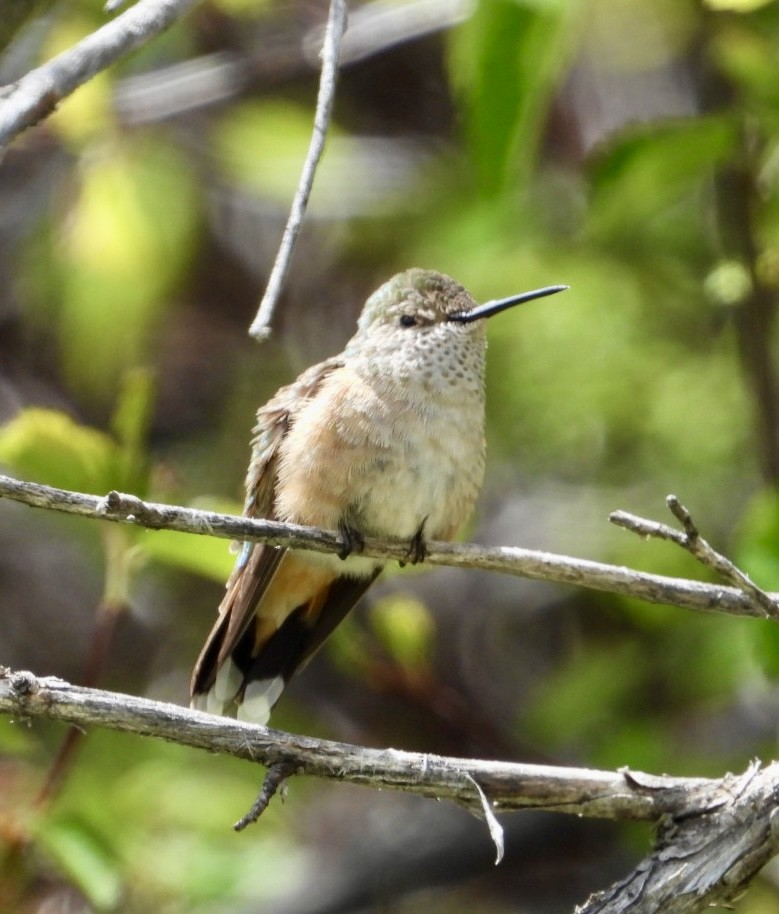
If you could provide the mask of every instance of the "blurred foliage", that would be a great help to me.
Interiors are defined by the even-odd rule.
[[[528,187],[532,170],[538,157],[551,99],[573,51],[573,31],[578,25],[578,13],[582,5],[578,0],[537,0],[527,3],[516,3],[511,0],[495,0],[479,4],[465,27],[456,31],[450,49],[450,70],[455,89],[460,91],[466,120],[466,137],[470,145],[470,157],[480,191],[489,195]]]
[[[0,173],[0,265],[5,279],[0,315],[0,464],[21,477],[98,494],[117,489],[160,500],[238,512],[253,411],[297,371],[343,346],[364,296],[391,273],[415,264],[449,272],[483,300],[551,282],[569,282],[570,292],[497,319],[489,326],[488,477],[473,538],[564,551],[674,575],[710,577],[680,550],[608,529],[607,512],[618,506],[665,520],[663,496],[673,490],[690,507],[704,534],[767,588],[779,590],[779,497],[771,457],[779,446],[770,396],[778,398],[775,304],[779,278],[779,3],[752,0],[483,0],[456,25],[413,33],[415,2],[355,5],[351,16],[361,44],[342,72],[335,120],[272,344],[259,350],[244,337],[273,256],[309,137],[316,77],[307,48],[321,19],[310,4],[212,0],[133,56],[91,81],[8,152]],[[389,574],[369,609],[351,616],[281,702],[273,723],[381,745],[411,745],[432,751],[713,776],[775,754],[779,636],[775,625],[655,606],[619,597],[525,587],[514,578],[407,571]],[[397,797],[372,817],[348,791],[337,791],[334,812],[321,785],[294,784],[289,805],[274,804],[258,826],[236,836],[228,827],[250,804],[260,776],[252,766],[108,733],[91,733],[54,802],[36,801],[63,733],[59,727],[0,720],[0,911],[44,912],[53,899],[76,898],[72,910],[196,912],[344,910],[311,901],[359,870],[359,850],[425,842],[389,822]],[[108,685],[184,703],[189,670],[234,559],[221,540],[84,522],[84,538],[101,536],[103,597],[126,607],[109,655]],[[34,512],[9,514],[0,531],[0,662],[27,667],[30,645],[52,632],[47,673],[63,673],[69,627],[80,651],[81,575],[60,529]],[[424,887],[426,906],[437,911],[564,910],[608,881],[606,858],[642,853],[634,832],[615,833],[614,846],[600,846],[586,889],[569,898],[577,854],[565,848],[545,861],[553,896],[522,895],[493,874],[489,854],[465,901],[450,888],[467,875],[461,866],[418,868],[403,887],[384,888],[378,908],[403,912],[402,893]],[[37,21],[0,62],[9,81],[105,22],[99,2],[82,0]],[[775,910],[777,878],[771,874],[738,905],[742,914]],[[503,873],[523,873],[530,848],[509,835]],[[362,896],[365,910],[379,893],[376,869],[368,869]],[[54,616],[63,594],[72,594],[69,625]]]

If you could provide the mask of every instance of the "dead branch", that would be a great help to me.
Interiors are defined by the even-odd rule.
[[[0,156],[11,141],[24,130],[38,123],[54,111],[58,104],[76,89],[125,54],[144,44],[172,25],[199,0],[139,0],[132,7],[73,46],[25,75],[16,82],[0,90]]]
[[[270,324],[285,279],[288,272],[297,238],[303,222],[317,167],[323,151],[334,101],[342,38],[346,28],[347,12],[346,0],[330,0],[329,14],[321,53],[322,67],[312,135],[306,158],[279,249],[257,314],[249,330],[249,334],[259,340],[265,339],[270,333]]]
[[[478,545],[431,541],[427,543],[426,564],[479,569],[588,588],[701,611],[712,611],[767,619],[766,609],[750,594],[741,589],[646,573],[618,566],[517,547],[486,547]],[[78,493],[0,475],[0,495],[30,506],[79,515],[84,517],[157,529],[170,529],[192,534],[266,543],[300,549],[338,553],[344,545],[337,533],[299,526],[143,501],[135,496],[112,492],[105,497]],[[407,558],[407,542],[388,542],[366,536],[364,551],[366,556],[402,561]]]
[[[728,775],[729,787],[719,792],[719,803],[713,803],[703,813],[690,816],[673,816],[663,820],[656,848],[628,876],[605,891],[595,895],[577,910],[576,914],[688,914],[720,907],[731,907],[730,903],[740,896],[760,869],[779,851],[777,804],[779,800],[779,766],[775,763],[765,768],[754,762],[738,779]]]
[[[687,551],[702,564],[713,571],[727,583],[739,589],[764,609],[766,616],[776,619],[779,614],[779,605],[773,597],[754,583],[748,575],[735,566],[733,562],[713,548],[701,535],[689,511],[675,495],[669,495],[665,500],[670,510],[683,526],[683,532],[664,524],[638,517],[623,511],[615,511],[610,516],[610,521],[615,524],[645,537],[655,537],[673,542]]]
[[[700,813],[711,806],[712,797],[723,782],[701,778],[652,777],[622,770],[617,772],[553,766],[455,758],[389,749],[374,749],[292,734],[149,699],[72,685],[55,677],[37,677],[31,673],[0,670],[0,712],[20,718],[46,718],[86,727],[94,726],[141,735],[290,770],[296,774],[349,782],[369,787],[399,790],[452,801],[479,813],[483,803],[472,781],[477,783],[498,813],[526,809],[544,809],[597,818],[657,821],[661,816]]]
[[[576,914],[693,914],[734,899],[779,848],[776,823],[779,800],[779,762],[763,767],[754,762],[743,775],[714,779],[655,776],[629,770],[609,771],[456,758],[386,749],[373,749],[296,735],[133,696],[74,686],[54,677],[38,678],[31,673],[0,670],[0,713],[23,719],[42,717],[83,727],[94,726],[141,735],[263,763],[269,770],[259,798],[241,825],[257,818],[282,781],[294,773],[348,782],[378,789],[395,789],[453,802],[484,815],[490,809],[491,831],[498,825],[492,814],[534,808],[597,818],[657,821],[660,829],[658,845],[627,878],[589,899]]]

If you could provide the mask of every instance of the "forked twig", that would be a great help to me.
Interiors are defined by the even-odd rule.
[[[748,575],[737,567],[733,562],[717,551],[702,537],[689,511],[673,494],[667,496],[666,502],[670,510],[684,528],[680,531],[665,524],[639,517],[624,511],[615,511],[610,514],[609,519],[612,523],[645,537],[652,537],[671,541],[684,549],[706,567],[714,571],[726,582],[738,588],[761,608],[769,618],[779,620],[779,606],[772,596],[754,583]]]

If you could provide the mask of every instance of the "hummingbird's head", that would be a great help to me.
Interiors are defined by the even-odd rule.
[[[358,321],[358,330],[344,351],[345,358],[353,360],[363,374],[379,376],[385,381],[390,377],[402,386],[411,384],[422,392],[450,387],[461,392],[467,387],[482,397],[486,340],[486,318],[515,304],[568,288],[557,286],[479,305],[462,285],[442,273],[414,268],[393,277],[368,298]]]
[[[434,325],[446,323],[451,314],[466,312],[476,307],[476,303],[464,287],[446,275],[433,271],[414,268],[392,277],[368,298],[358,321],[358,336],[366,336],[389,329],[408,332],[418,332]]]
[[[357,338],[380,333],[384,335],[389,330],[418,334],[436,326],[447,325],[467,328],[477,335],[484,335],[484,319],[517,304],[564,290],[567,286],[551,286],[478,305],[464,287],[448,276],[434,271],[412,268],[393,277],[368,298],[359,319]]]

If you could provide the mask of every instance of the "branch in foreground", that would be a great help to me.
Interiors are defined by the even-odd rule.
[[[622,567],[517,547],[491,547],[432,541],[427,543],[426,564],[486,570],[557,583],[574,585],[691,609],[766,618],[766,611],[753,597],[739,589],[645,573]],[[156,529],[169,529],[193,534],[264,543],[292,548],[338,553],[344,545],[338,534],[311,528],[143,501],[134,496],[111,492],[104,498],[18,480],[0,474],[0,495],[31,506],[98,519]],[[366,538],[363,555],[401,561],[407,558],[408,544]]]
[[[379,788],[391,788],[455,802],[477,812],[487,803],[498,812],[535,808],[599,818],[656,820],[661,826],[659,845],[629,876],[577,909],[578,914],[693,914],[735,898],[779,848],[779,828],[776,824],[779,799],[779,762],[762,768],[755,762],[740,778],[729,774],[720,779],[657,777],[623,769],[617,772],[453,758],[392,750],[377,750],[284,733],[167,704],[99,690],[76,687],[55,678],[36,678],[33,674],[0,670],[0,713],[24,717],[44,717],[82,726],[94,725],[156,738],[265,764],[276,777],[270,792],[292,772]]]
[[[729,786],[722,790],[720,806],[711,805],[705,814],[672,819],[663,823],[656,849],[636,867],[632,873],[606,891],[597,894],[577,910],[576,914],[691,914],[720,906],[729,907],[731,902],[742,894],[756,874],[779,850],[778,802],[779,798],[779,765],[774,763],[764,769],[754,762],[740,778],[728,777]]]
[[[269,326],[285,279],[290,265],[295,244],[302,225],[316,170],[322,154],[334,100],[341,44],[347,21],[347,0],[330,0],[329,13],[321,54],[322,66],[311,141],[279,249],[269,278],[267,287],[257,314],[249,330],[250,335],[260,340],[266,338],[270,332]]]
[[[171,25],[199,0],[139,0],[133,7],[70,48],[0,91],[0,155],[15,136],[48,116],[62,100],[97,73],[105,69],[124,54],[142,45]]]
[[[473,781],[482,789],[497,812],[536,808],[607,819],[657,820],[662,816],[706,811],[724,782],[700,778],[655,777],[624,771],[619,772],[454,758],[389,749],[379,750],[291,734],[148,699],[71,685],[55,677],[37,678],[32,673],[0,670],[0,713],[23,717],[43,717],[83,726],[95,726],[141,735],[273,766],[282,765],[298,774],[348,782],[375,788],[394,789],[453,801],[473,811],[481,811],[482,803]]]

